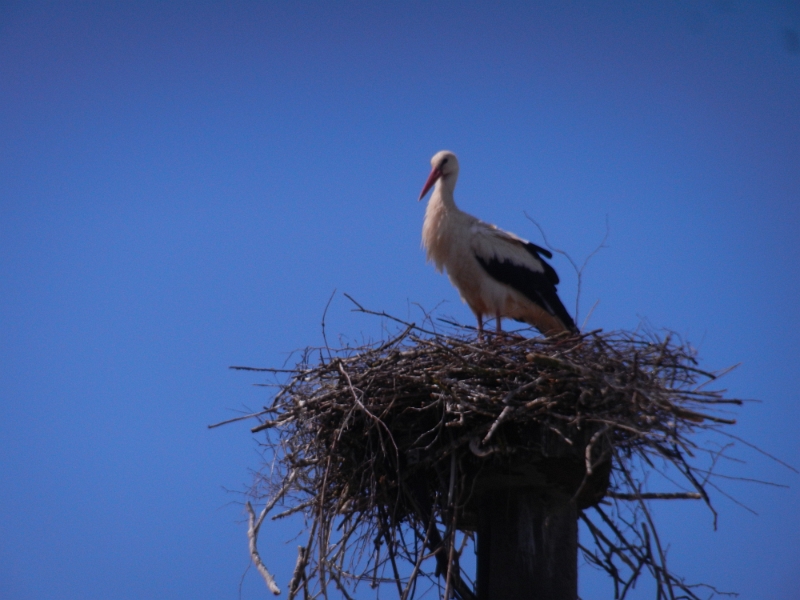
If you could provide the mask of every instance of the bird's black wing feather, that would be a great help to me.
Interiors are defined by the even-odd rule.
[[[560,282],[559,278],[554,268],[542,259],[539,253],[543,254],[548,258],[552,258],[552,254],[551,252],[536,245],[530,242],[526,242],[524,245],[525,250],[528,252],[542,264],[547,278],[554,286]]]
[[[538,258],[541,258],[537,255],[541,254],[545,256],[549,259],[553,258],[552,252],[537,245],[531,242],[526,242],[525,245],[526,250]]]
[[[572,318],[558,296],[555,285],[558,281],[558,277],[553,268],[537,256],[544,268],[544,272],[537,272],[509,261],[500,260],[495,257],[487,260],[476,254],[475,258],[488,274],[496,280],[517,290],[533,302],[540,306],[549,313],[555,316],[570,330],[575,331],[576,327]]]

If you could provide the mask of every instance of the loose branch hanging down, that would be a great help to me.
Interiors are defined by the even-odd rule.
[[[285,481],[283,486],[280,490],[264,507],[257,520],[254,509],[249,501],[245,505],[249,517],[248,526],[248,532],[249,548],[252,561],[261,575],[270,591],[276,595],[281,594],[280,589],[275,582],[273,577],[264,564],[257,549],[257,541],[260,528],[266,516],[271,510],[284,496],[290,488],[296,477],[296,472],[292,471]]]

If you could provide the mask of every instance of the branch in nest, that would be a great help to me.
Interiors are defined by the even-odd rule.
[[[296,475],[294,470],[287,478],[278,494],[275,495],[270,502],[266,504],[257,520],[253,507],[249,501],[246,504],[246,508],[249,518],[248,535],[250,555],[252,560],[265,582],[270,591],[276,595],[280,595],[280,589],[275,582],[273,577],[264,564],[259,554],[257,547],[258,534],[261,526],[267,514],[286,493],[294,481]]]
[[[258,532],[266,512],[264,510],[256,523],[256,516],[251,504],[247,501],[246,506],[249,517],[248,537],[251,558],[257,569],[262,576],[269,590],[275,595],[280,595],[280,589],[275,582],[273,577],[264,564],[259,554],[257,547],[257,542]]]
[[[649,493],[645,492],[637,494],[621,493],[610,491],[605,494],[610,498],[622,500],[647,500],[662,499],[666,500],[681,499],[694,499],[699,500],[704,499],[702,495],[696,492],[676,493]]]

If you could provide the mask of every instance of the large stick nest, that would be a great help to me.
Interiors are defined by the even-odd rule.
[[[270,456],[253,496],[267,500],[259,519],[251,509],[251,552],[262,574],[268,574],[256,551],[256,536],[267,512],[281,505],[280,518],[296,513],[304,515],[307,533],[289,589],[290,599],[302,591],[305,598],[326,597],[331,585],[348,599],[359,582],[395,585],[400,598],[409,599],[438,584],[444,597],[474,598],[474,585],[458,560],[474,534],[481,498],[498,486],[533,486],[547,498],[576,503],[591,538],[580,544],[585,560],[607,572],[614,581],[615,597],[623,598],[643,574],[651,574],[659,597],[697,598],[698,589],[671,573],[645,501],[655,498],[695,498],[710,503],[707,491],[709,470],[718,452],[704,445],[701,434],[735,423],[721,410],[740,401],[702,387],[718,375],[699,369],[694,350],[672,333],[600,331],[547,339],[507,335],[476,339],[473,332],[453,326],[443,333],[405,323],[392,339],[359,347],[307,349],[294,369],[263,369],[279,376],[279,388],[271,405],[257,415],[262,422],[252,430],[266,432],[265,444]],[[648,470],[669,474],[673,489],[648,490],[642,485]]]

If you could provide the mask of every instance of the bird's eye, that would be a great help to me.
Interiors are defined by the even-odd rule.
[[[448,161],[450,159],[446,157],[446,158],[443,159],[440,166],[444,166]]]

